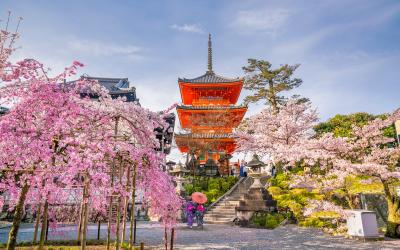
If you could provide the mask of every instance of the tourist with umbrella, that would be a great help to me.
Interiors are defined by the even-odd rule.
[[[191,195],[193,203],[194,202],[197,203],[195,214],[197,221],[198,228],[199,227],[203,227],[203,219],[205,211],[205,209],[203,205],[207,200],[207,199],[206,195],[200,192],[196,192]]]
[[[192,228],[193,222],[193,220],[195,216],[196,208],[196,204],[192,201],[189,200],[186,204],[185,210],[185,213],[187,220],[188,227]]]

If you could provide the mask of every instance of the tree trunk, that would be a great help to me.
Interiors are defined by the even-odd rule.
[[[122,218],[123,223],[121,237],[121,245],[125,240],[126,225],[127,217],[127,209],[129,198],[127,195],[124,199],[123,214],[123,220]],[[127,181],[126,186],[127,186],[126,190],[128,194],[129,191],[130,177],[130,167],[128,167],[127,170]]]
[[[7,250],[11,250],[15,249],[18,231],[22,217],[23,210],[26,198],[26,196],[29,190],[29,185],[26,182],[22,188],[18,202],[15,208],[13,222],[9,235],[7,246]]]
[[[78,228],[77,239],[79,245],[80,245],[81,239],[82,225],[83,219],[84,203],[84,191],[83,189],[82,196],[82,200],[80,205],[79,218]]]
[[[133,246],[133,226],[135,218],[135,199],[136,193],[135,195],[136,189],[136,175],[137,165],[138,164],[134,163],[133,171],[132,184],[132,197],[131,195],[132,203],[131,211],[130,228],[129,247],[130,250]]]
[[[44,209],[42,219],[41,232],[40,237],[39,250],[42,250],[44,245],[46,231],[48,219],[47,220],[48,214],[48,204],[47,199],[44,204]]]
[[[168,228],[164,227],[164,242],[165,250],[168,250],[168,238],[167,229]]]
[[[274,115],[278,113],[278,107],[277,98],[276,96],[274,87],[272,82],[270,82],[269,85],[269,93],[268,100],[271,106]]]
[[[41,209],[42,207],[40,203],[38,206],[38,209],[36,215],[36,219],[35,223],[34,234],[33,243],[36,244],[37,240],[38,228],[39,228],[41,213]]]
[[[100,239],[100,234],[101,226],[101,222],[102,221],[98,220],[98,224],[97,237],[98,242]]]
[[[113,196],[113,192],[110,197],[109,210],[108,218],[107,235],[107,250],[111,249],[110,248],[110,240],[111,232],[112,214],[112,210]],[[114,184],[114,180],[115,162],[115,156],[111,165],[111,177],[111,188],[113,188]],[[117,137],[118,133],[118,131],[119,117],[116,117],[115,121],[114,134],[115,138]]]
[[[120,237],[120,215],[121,217],[120,206],[121,200],[119,196],[118,199],[117,207],[116,220],[116,237],[115,244],[116,250],[119,250],[120,242],[119,243]]]
[[[394,238],[400,238],[400,200],[395,198],[387,198],[388,210],[388,214],[387,227],[386,236]]]
[[[391,192],[390,183],[386,181],[381,179],[382,185],[383,183],[384,191],[386,196],[388,208],[388,214],[387,225],[386,236],[396,238],[400,238],[400,198],[395,192],[395,190],[391,190],[394,192]]]
[[[83,209],[83,213],[81,227],[82,236],[81,237],[81,249],[84,250],[86,249],[86,240],[88,221],[88,212],[89,200],[88,202],[89,194],[88,196],[89,188],[89,181],[87,178],[84,188],[84,192]]]

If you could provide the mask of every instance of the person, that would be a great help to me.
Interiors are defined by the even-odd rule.
[[[271,176],[274,177],[276,176],[276,168],[274,164],[271,169]]]
[[[243,176],[246,177],[247,177],[247,173],[248,175],[247,170],[247,164],[245,161],[243,168]]]
[[[199,227],[203,227],[204,220],[203,222],[203,220],[205,209],[203,205],[204,204],[198,204],[196,208],[196,213],[195,211],[197,222],[197,226]]]
[[[240,177],[244,177],[244,162],[242,159],[240,166]]]
[[[193,220],[195,216],[196,208],[196,204],[194,202],[190,201],[186,202],[185,213],[187,220],[188,227],[192,228],[193,224]]]

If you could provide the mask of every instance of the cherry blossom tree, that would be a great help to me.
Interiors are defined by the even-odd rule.
[[[378,118],[361,127],[354,127],[353,130],[354,137],[348,138],[348,151],[345,158],[338,159],[335,163],[336,167],[346,173],[369,175],[382,183],[388,206],[388,216],[387,235],[400,237],[400,198],[396,189],[399,185],[400,171],[399,167],[400,159],[400,148],[395,142],[395,138],[388,138],[384,133],[384,129],[393,125],[396,120],[400,119],[400,109],[388,115],[386,119]]]
[[[4,175],[0,182],[0,192],[9,194],[8,206],[15,211],[13,225],[9,236],[8,249],[14,249],[22,213],[28,200],[30,206],[37,207],[37,216],[42,215],[42,227],[39,248],[43,247],[46,224],[50,216],[52,221],[57,222],[55,206],[69,202],[71,190],[78,198],[76,202],[82,202],[79,215],[81,247],[85,249],[87,224],[90,211],[105,214],[110,211],[116,200],[117,208],[116,222],[118,230],[122,214],[125,223],[128,197],[134,205],[136,183],[145,190],[146,203],[160,216],[166,227],[172,227],[176,221],[177,214],[182,202],[175,192],[171,179],[162,170],[160,166],[165,156],[155,151],[158,142],[155,138],[154,129],[162,123],[162,117],[158,114],[149,111],[121,99],[113,100],[104,88],[96,83],[82,79],[71,84],[65,84],[66,78],[76,74],[76,70],[83,65],[77,61],[56,77],[49,77],[42,64],[31,59],[13,63],[9,61],[17,34],[1,31],[1,51],[0,78],[3,85],[0,89],[0,101],[12,106],[9,113],[0,118],[0,169]],[[99,101],[93,101],[88,98],[93,94],[99,96]],[[118,238],[120,234],[117,229],[117,249],[119,245]]]
[[[316,188],[327,191],[344,186],[346,175],[366,175],[376,179],[382,183],[388,204],[388,235],[393,236],[399,228],[400,220],[400,200],[395,189],[400,177],[399,167],[400,149],[393,138],[387,137],[384,131],[387,127],[393,126],[394,121],[400,119],[400,110],[388,115],[385,119],[377,118],[362,126],[353,126],[352,137],[346,138],[336,137],[331,133],[326,133],[316,138],[313,128],[316,124],[317,118],[316,111],[310,108],[310,103],[300,103],[293,100],[280,107],[278,112],[274,113],[271,108],[267,108],[247,120],[243,130],[237,132],[238,138],[238,144],[241,150],[257,152],[269,157],[269,162],[282,167],[297,166],[320,168],[320,172],[312,173],[306,171],[301,175],[294,176],[290,187]],[[333,204],[329,205],[329,201],[324,201],[324,206],[315,205],[319,202],[314,200],[314,205],[308,208],[308,213],[314,208],[333,208],[338,211],[337,207]]]
[[[284,105],[280,107],[278,113],[271,107],[266,108],[259,113],[246,120],[246,126],[240,126],[245,129],[237,131],[239,150],[256,152],[261,155],[268,156],[268,163],[279,165],[283,167],[293,166],[295,163],[307,158],[312,152],[307,149],[307,145],[309,145],[313,132],[312,128],[316,123],[318,119],[316,110],[311,108],[310,102],[299,102],[294,99],[289,101]]]

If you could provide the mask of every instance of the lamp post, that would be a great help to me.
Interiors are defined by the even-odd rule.
[[[205,170],[205,175],[208,176],[216,176],[218,173],[218,166],[212,158],[209,158],[206,162],[204,166]]]
[[[259,158],[257,154],[254,154],[252,160],[248,163],[247,167],[248,167],[250,171],[249,176],[251,176],[254,180],[253,184],[250,187],[250,189],[255,188],[263,188],[263,185],[262,185],[260,180],[262,176],[261,169],[261,167],[265,166],[265,163],[259,160]]]
[[[185,181],[184,175],[185,177],[190,171],[184,168],[184,167],[179,161],[179,164],[175,166],[176,167],[171,170],[169,170],[170,175],[174,176],[175,177],[176,185],[176,190],[179,195],[183,195],[182,194],[184,190],[183,185]]]

